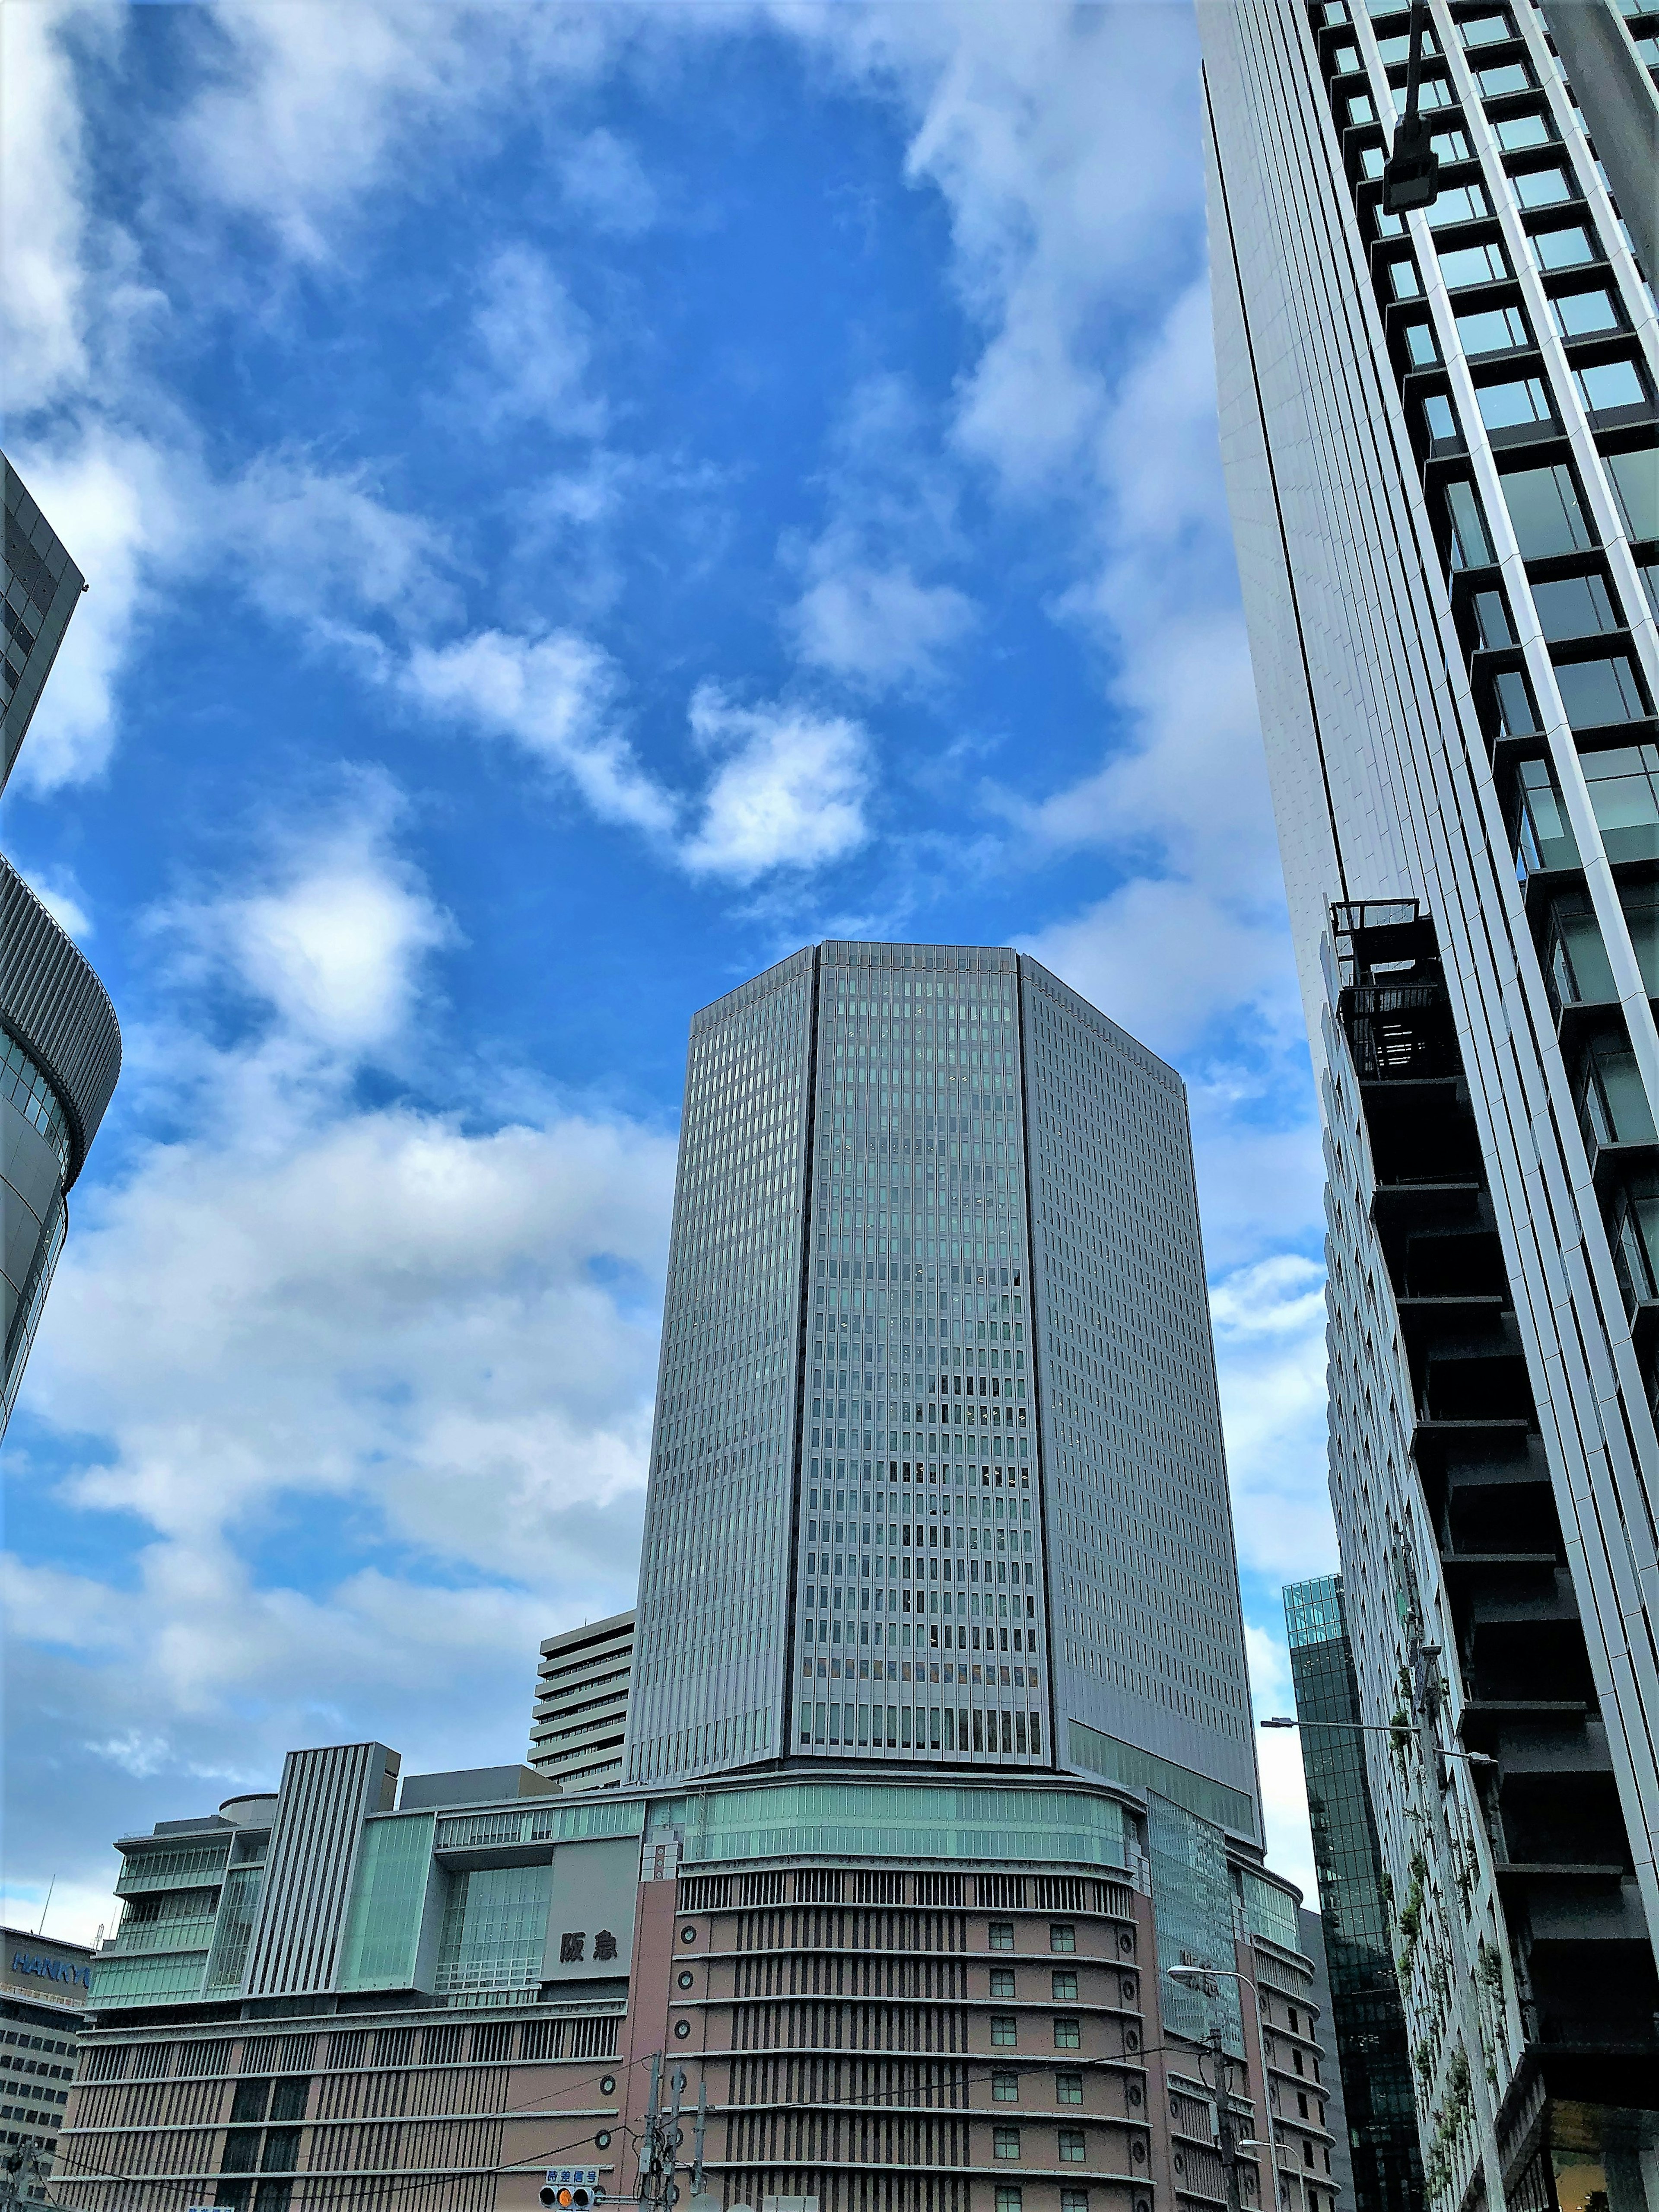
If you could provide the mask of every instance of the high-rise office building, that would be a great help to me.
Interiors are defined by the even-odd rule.
[[[362,1744],[291,1755],[278,1793],[121,1842],[130,1917],[94,1966],[90,2030],[56,2188],[86,2212],[216,2200],[246,2212],[325,2212],[401,2190],[477,2212],[533,2204],[551,2151],[639,2202],[706,2190],[727,2206],[805,2203],[834,2212],[1212,2212],[1224,2204],[1340,2212],[1340,2121],[1297,1892],[1264,1866],[1186,1110],[1179,1079],[1034,963],[1003,951],[833,944],[803,951],[697,1016],[693,1030],[631,1686],[629,1615],[548,1640],[530,1769],[392,1781],[396,1754]],[[602,1752],[588,1723],[630,1689],[626,1769],[619,1784],[563,1756]],[[177,2193],[125,2194],[134,2173]]]
[[[641,1784],[793,1760],[908,1769],[1066,1769],[1160,1789],[1244,1838],[1260,1840],[1243,1634],[1184,1088],[1174,1072],[1033,960],[1005,950],[832,942],[803,951],[698,1013],[692,1028],[641,1575],[629,1774]]]
[[[67,1227],[67,1198],[112,1094],[121,1064],[120,1031],[106,992],[78,948],[18,873],[0,856],[0,1435],[8,1423]],[[3,742],[0,790],[9,774],[82,589],[82,579],[9,462],[0,456],[4,495],[3,657]]]
[[[1358,1685],[1343,1614],[1340,1577],[1324,1577],[1285,1588],[1284,1601],[1297,1718],[1305,1724],[1301,1739],[1329,1992],[1329,2012],[1346,2108],[1355,2212],[1422,2212],[1423,2185],[1410,2053],[1394,1958],[1382,1860],[1367,1780]]]
[[[1658,2205],[1659,1649],[1656,1648],[1659,1265],[1659,926],[1651,878],[1659,848],[1659,460],[1655,302],[1598,152],[1641,136],[1600,83],[1575,85],[1550,35],[1557,5],[1429,3],[1420,97],[1440,166],[1433,204],[1398,216],[1382,205],[1382,175],[1408,73],[1409,13],[1357,0],[1200,2],[1223,453],[1323,1126],[1328,1189],[1332,1489],[1370,1782],[1418,2092],[1426,2191],[1434,2203],[1627,2208]],[[1651,56],[1654,18],[1577,0],[1574,27]]]
[[[631,1610],[544,1639],[540,1648],[528,1763],[566,1791],[617,1786],[620,1783],[631,1679],[635,1615]]]

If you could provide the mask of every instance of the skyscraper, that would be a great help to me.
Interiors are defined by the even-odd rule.
[[[797,1759],[890,1766],[1066,1768],[1158,1789],[1243,1838],[1259,1839],[1242,1627],[1184,1091],[1174,1072],[1034,961],[1006,950],[831,943],[801,951],[707,1008],[693,1020],[641,1577],[628,1777],[641,1784]]]
[[[1403,8],[1200,0],[1223,452],[1323,1125],[1328,1188],[1333,1501],[1367,1753],[1418,2088],[1427,2191],[1438,2203],[1657,2204],[1659,1649],[1655,1646],[1659,1163],[1659,939],[1651,879],[1659,846],[1659,487],[1655,303],[1600,161],[1595,90],[1580,105],[1548,33],[1555,6],[1430,3],[1422,98],[1441,166],[1434,204],[1401,217],[1381,206],[1382,173],[1403,96],[1411,23]],[[1652,52],[1653,22],[1580,0],[1597,33]]]
[[[54,2187],[84,2212],[128,2212],[127,2174],[162,2174],[178,2201],[281,2212],[410,2191],[483,2212],[533,2204],[550,2156],[657,2204],[708,2189],[726,2206],[814,2203],[823,2212],[1188,2212],[1225,2204],[1340,2212],[1340,2119],[1297,1891],[1264,1866],[1185,1100],[1175,1074],[1031,960],[979,948],[828,944],[800,952],[700,1013],[693,1023],[623,1778],[589,1765],[629,1642],[627,1615],[549,1641],[531,1770],[392,1779],[397,1755],[369,1744],[293,1753],[276,1795],[121,1842],[134,1908],[94,1967],[91,2026]],[[421,2100],[432,2124],[367,2129]],[[208,2082],[177,2127],[172,2082]]]
[[[112,1094],[122,1060],[118,1024],[104,987],[74,942],[3,856],[0,856],[0,1435],[9,1420],[67,1227],[67,1198]],[[0,456],[4,492],[3,672],[0,677],[4,719],[0,789],[9,775],[82,587],[82,579],[9,462]]]
[[[1395,1966],[1382,1861],[1367,1780],[1358,1686],[1343,1613],[1341,1577],[1328,1576],[1285,1588],[1284,1601],[1297,1716],[1305,1725],[1302,1746],[1330,1993],[1330,2014],[1349,2127],[1356,2212],[1418,2212],[1424,2197],[1410,2054]]]

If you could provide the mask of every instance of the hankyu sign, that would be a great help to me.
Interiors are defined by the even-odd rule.
[[[62,1984],[76,1984],[90,1990],[90,1964],[78,1964],[40,1954],[32,1954],[19,1948],[10,1957],[10,1972]]]

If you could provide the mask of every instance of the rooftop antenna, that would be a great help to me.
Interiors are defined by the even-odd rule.
[[[37,1926],[36,1933],[38,1937],[43,1932],[45,1920],[48,1912],[55,1886],[55,1874],[51,1881]]]

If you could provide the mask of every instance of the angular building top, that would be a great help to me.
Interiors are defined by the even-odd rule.
[[[1240,1834],[1258,1835],[1242,1627],[1184,1092],[1176,1073],[1034,961],[1006,949],[832,942],[805,949],[703,1010],[693,1019],[644,1549],[628,1777],[639,1784],[794,1759],[940,1769],[1066,1766],[1164,1791]]]
[[[0,455],[4,495],[4,649],[0,679],[0,790],[3,788],[86,581],[8,460]]]
[[[632,1674],[635,1617],[632,1610],[548,1638],[541,1644],[529,1757],[531,1765],[565,1790],[616,1787],[620,1781]]]

